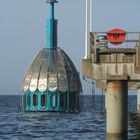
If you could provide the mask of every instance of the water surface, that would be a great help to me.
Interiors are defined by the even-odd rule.
[[[62,139],[69,140],[106,140],[106,122],[104,106],[104,101],[102,97],[103,96],[96,96],[94,106],[93,106],[91,98],[91,96],[84,96],[84,100],[83,111],[77,114],[54,113],[28,113],[20,112],[19,107],[20,101],[20,97],[18,96],[0,96],[0,111],[1,109],[0,116],[0,140],[8,139],[11,140],[64,140]],[[129,126],[128,139],[131,140],[136,140],[140,138],[140,116],[136,112],[136,96],[129,96]]]

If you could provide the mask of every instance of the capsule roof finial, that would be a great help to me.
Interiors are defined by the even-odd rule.
[[[58,1],[56,0],[48,0],[45,2],[50,3],[58,3]]]

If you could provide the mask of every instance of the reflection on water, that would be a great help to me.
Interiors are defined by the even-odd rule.
[[[106,139],[107,140],[127,140],[128,138],[127,134],[126,134],[118,135],[120,134],[116,135],[115,134],[113,135],[114,134],[110,135],[112,134],[107,134]]]
[[[131,128],[130,132],[128,133],[133,133],[134,135],[133,134],[133,139],[131,140],[140,140],[140,114],[136,113],[129,113],[129,124]]]

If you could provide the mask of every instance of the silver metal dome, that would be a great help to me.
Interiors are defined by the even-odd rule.
[[[62,49],[58,48],[48,49],[49,48],[45,48],[41,50],[41,51],[36,57],[33,61],[32,63],[29,67],[24,79],[23,83],[22,88],[24,92],[30,91],[33,92],[37,91],[44,92],[48,90],[53,93],[54,92],[57,90],[61,92],[65,92],[68,91],[77,93],[83,90],[82,89],[82,88],[79,76],[79,74],[76,69],[70,58],[68,56]]]

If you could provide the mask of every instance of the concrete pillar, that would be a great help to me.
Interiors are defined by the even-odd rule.
[[[107,96],[106,98],[107,92],[106,91],[108,90],[105,89],[105,112],[107,108]]]
[[[137,110],[140,114],[140,88],[138,88],[137,91]]]
[[[118,134],[127,133],[127,129],[128,113],[128,82],[126,81],[107,81],[106,99],[107,103],[106,106],[107,110],[107,133],[112,134]]]

